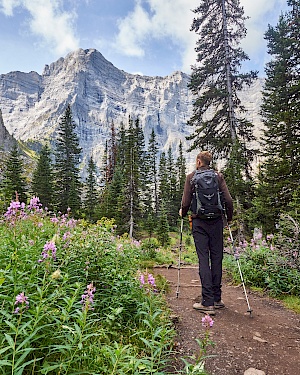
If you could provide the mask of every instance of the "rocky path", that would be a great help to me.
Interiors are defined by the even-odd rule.
[[[208,354],[214,356],[206,360],[206,369],[212,375],[300,375],[300,315],[284,309],[280,302],[257,294],[248,292],[250,306],[253,311],[251,315],[247,312],[248,308],[244,295],[242,287],[230,285],[224,277],[222,298],[226,305],[226,309],[218,310],[214,318],[214,323],[209,335],[216,346],[209,347]],[[178,272],[177,268],[162,268],[155,268],[155,273],[163,276],[169,281],[170,289],[167,295],[167,301],[173,313],[178,334],[177,341],[177,352],[173,368],[175,374],[177,370],[183,367],[181,358],[197,354],[198,346],[195,339],[204,337],[205,328],[202,326],[201,319],[204,315],[192,308],[194,300],[199,295],[201,290],[198,273],[198,267],[182,267],[180,271],[180,285],[178,299],[176,294],[177,286]]]

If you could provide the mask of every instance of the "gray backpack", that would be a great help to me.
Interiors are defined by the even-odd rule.
[[[192,212],[202,219],[212,219],[217,218],[222,216],[224,209],[222,205],[222,201],[221,194],[219,190],[218,175],[212,168],[207,170],[196,170],[191,182],[194,187],[193,200],[192,198],[191,208]]]

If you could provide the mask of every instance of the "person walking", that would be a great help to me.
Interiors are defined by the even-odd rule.
[[[212,154],[207,151],[201,151],[196,158],[196,171],[189,174],[186,177],[179,215],[184,218],[191,209],[192,213],[192,232],[199,263],[199,272],[202,288],[201,302],[194,303],[193,308],[208,315],[215,315],[215,309],[220,309],[226,307],[221,297],[222,266],[223,254],[223,231],[224,223],[221,209],[220,214],[209,217],[199,215],[199,211],[195,209],[197,205],[195,201],[196,198],[194,180],[197,171],[202,172],[210,170],[215,175],[219,191],[225,204],[227,223],[232,222],[233,210],[233,202],[223,175],[211,169],[210,165],[212,158]]]

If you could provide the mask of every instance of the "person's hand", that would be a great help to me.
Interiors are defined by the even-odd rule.
[[[179,216],[182,217],[182,209],[180,208],[179,212]]]

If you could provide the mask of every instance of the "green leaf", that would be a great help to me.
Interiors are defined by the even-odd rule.
[[[4,335],[5,335],[6,340],[12,349],[14,349],[15,345],[13,338],[9,335],[5,333]]]

